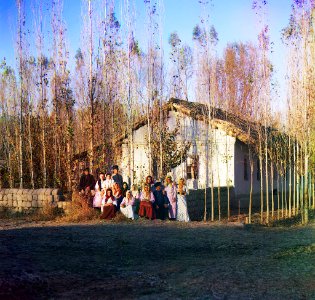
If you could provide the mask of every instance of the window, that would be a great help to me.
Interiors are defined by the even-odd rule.
[[[187,167],[186,171],[187,175],[187,179],[198,179],[198,171],[199,157],[197,156],[191,156],[193,157],[188,157],[187,162]]]
[[[256,178],[257,176],[257,181],[260,181],[261,177],[260,179],[260,161],[261,160],[257,159],[257,171]]]
[[[247,158],[244,158],[244,180],[247,181],[248,181],[248,165]]]

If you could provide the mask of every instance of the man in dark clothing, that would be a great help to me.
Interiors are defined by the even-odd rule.
[[[163,190],[163,188],[161,182],[156,182],[154,185],[155,189],[153,193],[155,200],[154,205],[157,219],[165,220],[166,215],[168,210],[169,202],[169,200],[166,194]]]
[[[113,172],[112,178],[116,184],[117,182],[118,184],[122,190],[123,184],[123,179],[122,175],[118,173],[118,166],[116,165],[115,164],[112,168],[112,174]]]
[[[89,173],[89,169],[87,168],[86,168],[80,179],[79,188],[81,194],[89,194],[93,189],[94,191],[95,184],[95,180],[93,175]]]

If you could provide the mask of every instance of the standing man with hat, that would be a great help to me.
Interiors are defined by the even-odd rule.
[[[118,184],[122,190],[123,183],[123,179],[122,175],[118,173],[119,170],[118,165],[113,165],[112,168],[112,174],[113,172],[112,178],[116,184],[117,182]]]

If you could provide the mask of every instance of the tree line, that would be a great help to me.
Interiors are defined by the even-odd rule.
[[[309,208],[314,208],[315,122],[314,118],[315,60],[315,9],[312,1],[292,1],[292,12],[287,27],[283,29],[283,42],[288,46],[287,69],[287,83],[288,91],[286,109],[280,113],[274,110],[276,90],[273,79],[274,70],[270,58],[272,47],[267,20],[268,10],[268,1],[253,1],[252,6],[260,28],[257,42],[240,42],[227,44],[222,54],[218,55],[217,46],[219,36],[211,22],[212,4],[205,0],[196,1],[202,12],[198,23],[192,30],[191,41],[183,42],[177,32],[171,33],[168,40],[171,52],[166,54],[163,42],[163,22],[164,8],[162,0],[144,0],[145,14],[145,38],[141,45],[136,33],[137,23],[135,0],[122,0],[120,7],[115,0],[81,0],[82,17],[81,44],[74,57],[70,57],[67,26],[63,16],[63,0],[31,1],[28,8],[24,0],[16,0],[17,26],[15,49],[16,66],[9,66],[4,58],[0,64],[1,154],[4,164],[1,175],[1,186],[38,188],[43,187],[58,187],[71,191],[73,184],[73,156],[86,151],[90,169],[94,171],[101,166],[109,169],[119,152],[115,145],[116,138],[122,134],[127,135],[130,154],[135,146],[131,133],[134,123],[141,117],[147,118],[148,128],[148,153],[150,162],[154,161],[156,166],[150,165],[150,170],[156,167],[161,178],[170,162],[162,142],[165,138],[163,105],[169,98],[194,99],[209,106],[204,119],[209,121],[209,152],[214,151],[211,123],[213,106],[240,117],[246,122],[249,136],[255,131],[257,135],[256,141],[249,144],[250,179],[252,183],[254,160],[259,159],[261,186],[261,219],[266,212],[265,222],[269,223],[269,217],[289,217],[303,211],[303,219],[307,222]],[[214,219],[214,195],[212,186],[211,219]],[[116,12],[120,9],[124,17],[119,21]],[[250,191],[249,219],[251,215],[252,192]],[[212,178],[216,176],[210,168],[208,172]],[[129,165],[132,171],[133,165],[131,156]]]

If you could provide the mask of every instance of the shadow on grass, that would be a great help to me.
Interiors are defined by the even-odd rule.
[[[259,278],[262,292],[257,296],[267,295],[270,277],[279,278],[286,273],[284,287],[281,280],[274,280],[274,290],[286,292],[287,280],[298,280],[296,274],[302,278],[308,274],[302,265],[298,270],[293,263],[294,273],[290,273],[286,268],[276,266],[276,274],[272,274],[275,262],[270,260],[272,254],[282,249],[310,244],[312,228],[308,227],[277,229],[260,227],[249,231],[242,227],[220,226],[211,226],[203,223],[153,222],[142,220],[132,223],[101,222],[97,225],[73,225],[19,228],[0,231],[0,299],[19,299],[60,298],[74,299],[79,298],[137,298],[147,295],[150,299],[175,297],[182,298],[204,298],[216,294],[225,296],[236,295],[240,298],[247,298],[253,293],[257,292],[255,283]],[[239,285],[239,281],[249,282],[247,286]],[[301,293],[297,287],[296,294]],[[237,273],[238,280],[234,281]],[[307,260],[306,265],[311,265]]]

